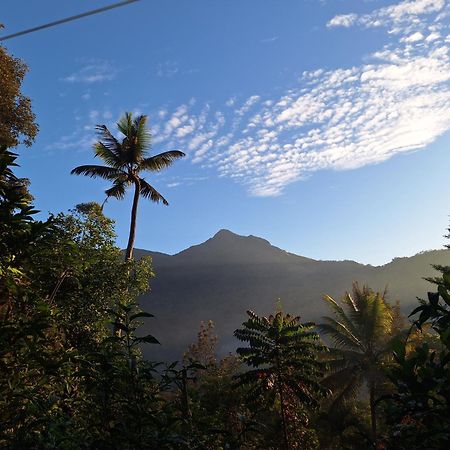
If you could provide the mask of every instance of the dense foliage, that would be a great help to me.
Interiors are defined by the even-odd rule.
[[[4,145],[8,147],[14,147],[23,142],[26,145],[30,146],[37,134],[38,128],[35,122],[35,117],[32,111],[30,99],[21,93],[20,89],[22,81],[28,69],[24,62],[9,55],[4,47],[0,45],[0,145]]]
[[[11,169],[16,156],[3,147],[0,158],[3,163],[0,175],[0,245],[2,250],[0,264],[0,339],[1,347],[0,360],[2,375],[0,382],[1,398],[0,416],[1,420],[0,443],[9,448],[77,448],[95,441],[97,434],[105,438],[105,429],[95,429],[96,421],[104,422],[105,411],[96,410],[102,403],[96,400],[103,386],[91,386],[101,382],[101,372],[108,368],[107,389],[113,389],[116,377],[119,389],[111,394],[107,402],[113,417],[130,411],[118,404],[120,396],[129,399],[125,391],[130,388],[121,384],[128,377],[132,377],[130,361],[140,356],[136,345],[130,346],[130,342],[153,342],[151,337],[134,338],[128,328],[121,338],[111,341],[111,324],[126,313],[144,314],[132,303],[137,295],[146,290],[152,272],[148,260],[124,262],[121,252],[113,244],[112,222],[102,215],[100,207],[95,204],[79,205],[72,214],[52,217],[45,222],[35,221],[29,194],[23,182],[15,177]]]
[[[390,427],[388,431],[386,441],[390,447],[401,449],[421,449],[426,448],[432,450],[450,448],[450,266],[434,266],[442,275],[427,280],[437,286],[437,292],[428,292],[428,301],[420,300],[420,305],[411,314],[415,321],[411,330],[412,334],[426,335],[431,328],[431,339],[423,339],[410,350],[407,341],[399,342],[394,354],[396,363],[388,373],[395,387],[394,394],[387,399],[387,413]]]

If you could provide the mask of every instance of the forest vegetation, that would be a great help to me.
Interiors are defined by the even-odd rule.
[[[233,334],[242,344],[235,352],[219,357],[214,322],[201,323],[198,338],[186,350],[182,361],[152,361],[142,356],[144,346],[165,346],[155,335],[142,332],[142,324],[154,321],[153,315],[140,307],[140,296],[148,291],[154,275],[150,258],[132,258],[139,196],[166,203],[164,197],[140,176],[140,172],[165,169],[184,153],[177,150],[150,156],[146,117],[125,114],[117,125],[124,138],[120,141],[104,126],[99,126],[100,139],[93,149],[106,166],[79,166],[72,173],[104,178],[113,182],[105,196],[122,199],[127,186],[135,187],[128,246],[124,253],[115,243],[114,222],[103,214],[102,206],[94,202],[78,204],[69,213],[59,213],[38,221],[28,181],[16,175],[18,156],[13,149],[22,142],[30,147],[38,130],[29,100],[19,90],[27,67],[0,47],[0,337],[0,449],[284,449],[449,449],[450,445],[450,266],[436,265],[437,275],[429,279],[431,292],[410,314],[409,320],[401,314],[398,304],[390,304],[385,294],[354,283],[340,299],[324,297],[330,313],[318,324],[304,321],[279,307],[270,315],[262,316],[253,311],[242,311],[243,323]]]

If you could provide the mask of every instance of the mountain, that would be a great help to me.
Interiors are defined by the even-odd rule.
[[[381,266],[364,265],[353,261],[320,261],[293,254],[273,246],[266,240],[253,236],[241,236],[226,230],[220,230],[215,236],[201,244],[193,246],[175,255],[136,249],[136,258],[151,255],[156,276],[151,282],[151,292],[141,298],[141,307],[157,316],[145,325],[145,331],[154,334],[162,343],[162,347],[150,346],[145,350],[146,356],[153,359],[174,360],[179,358],[190,343],[195,342],[201,321],[214,320],[219,338],[219,352],[224,353],[235,350],[236,344],[232,333],[246,318],[246,310],[252,309],[259,314],[269,314],[273,312],[279,298],[285,312],[299,314],[304,321],[319,321],[322,316],[330,313],[321,297],[325,294],[338,298],[352,288],[352,282],[366,283],[375,290],[384,290],[387,285],[389,299],[393,302],[399,300],[403,311],[409,313],[417,303],[416,296],[425,297],[432,286],[421,277],[436,275],[430,264],[450,264],[449,250],[436,250],[424,252],[408,258],[397,258],[388,264]]]

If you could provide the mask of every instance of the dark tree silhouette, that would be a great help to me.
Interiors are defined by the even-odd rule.
[[[125,255],[125,259],[131,259],[133,251],[135,238],[138,203],[141,196],[157,203],[161,202],[168,206],[167,200],[152,186],[146,180],[140,176],[141,172],[148,171],[159,171],[170,166],[175,159],[185,156],[183,152],[175,150],[165,152],[152,156],[147,155],[151,142],[151,134],[146,126],[147,116],[141,115],[133,118],[131,113],[126,113],[117,124],[118,129],[124,136],[121,141],[115,138],[105,125],[97,125],[97,129],[100,139],[94,146],[95,156],[103,160],[106,165],[85,165],[74,168],[71,174],[99,177],[113,182],[113,186],[105,191],[107,198],[112,197],[119,199],[124,198],[127,187],[134,186],[134,194],[132,207],[129,237]]]

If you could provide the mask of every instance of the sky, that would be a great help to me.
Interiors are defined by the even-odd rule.
[[[79,203],[104,200],[105,181],[69,175],[72,167],[96,162],[92,153],[96,124],[106,124],[113,132],[120,116],[126,111],[148,115],[153,138],[152,154],[174,149],[183,150],[187,156],[163,172],[146,174],[146,178],[171,204],[167,207],[142,201],[139,208],[136,247],[173,254],[208,239],[223,227],[241,235],[257,235],[290,252],[317,259],[348,260],[377,265],[422,251],[442,247],[450,213],[450,0],[142,0],[118,9],[3,42],[9,52],[25,61],[29,67],[22,91],[31,98],[40,131],[32,148],[19,147],[19,175],[28,177],[42,216],[68,210]],[[2,0],[1,36],[106,5],[113,1]],[[104,212],[116,221],[117,241],[122,248],[127,242],[132,193],[124,201],[109,200]]]

